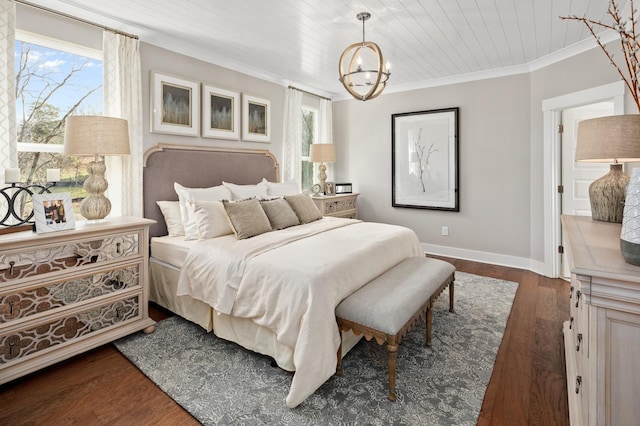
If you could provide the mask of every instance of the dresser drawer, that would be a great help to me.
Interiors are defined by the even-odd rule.
[[[140,319],[140,295],[135,295],[122,300],[111,301],[99,306],[72,313],[33,325],[27,325],[23,329],[0,336],[0,366],[25,358],[42,351],[52,350],[65,344],[93,334],[133,319]]]
[[[96,297],[127,289],[136,286],[141,286],[141,263],[119,269],[88,274],[63,281],[52,282],[36,287],[0,294],[0,322],[8,322],[33,315],[39,313],[89,300]]]
[[[138,232],[125,233],[73,241],[64,241],[47,245],[40,245],[34,247],[0,251],[0,283],[19,280],[34,276],[86,265],[141,256],[140,241],[142,235]]]

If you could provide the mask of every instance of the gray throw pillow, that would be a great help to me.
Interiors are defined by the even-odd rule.
[[[296,214],[285,199],[281,198],[259,201],[268,218],[272,228],[275,230],[283,229],[292,226],[299,225],[300,222]]]
[[[222,201],[228,219],[232,229],[237,239],[246,239],[272,230],[269,220],[257,199],[251,199],[247,200],[234,202]]]
[[[322,214],[318,209],[314,202],[309,195],[302,193],[301,194],[286,196],[284,198],[289,204],[298,218],[301,224],[309,223],[322,218]]]

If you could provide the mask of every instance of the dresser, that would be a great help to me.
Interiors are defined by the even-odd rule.
[[[349,218],[353,219],[357,218],[357,203],[358,193],[353,193],[349,194],[341,194],[316,196],[312,197],[317,207],[324,216],[329,216]]]
[[[570,301],[570,319],[563,325],[570,418],[571,425],[625,425],[638,424],[640,412],[640,267],[626,263],[620,253],[619,243],[621,224],[593,221],[590,217],[562,216],[562,223],[571,274]]]
[[[149,333],[155,330],[155,322],[148,317],[148,230],[153,221],[139,218],[118,217],[92,224],[80,220],[76,225],[76,229],[42,234],[25,231],[0,236],[0,384],[11,380],[139,330]]]

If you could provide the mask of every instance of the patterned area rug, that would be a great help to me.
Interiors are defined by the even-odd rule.
[[[455,313],[448,313],[448,290],[439,297],[434,309],[433,340],[431,349],[424,345],[424,325],[417,325],[399,347],[397,362],[397,402],[387,400],[387,360],[386,347],[362,340],[343,359],[343,376],[333,377],[297,408],[289,409],[284,405],[292,374],[271,365],[271,360],[209,334],[199,327],[178,317],[172,317],[158,323],[155,333],[148,335],[137,333],[116,341],[116,347],[167,394],[205,425],[225,424],[268,425],[336,425],[357,424],[380,425],[396,424],[417,425],[475,425],[517,287],[516,283],[456,272]]]

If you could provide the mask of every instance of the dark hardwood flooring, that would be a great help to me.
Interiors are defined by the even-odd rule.
[[[518,282],[519,286],[479,416],[478,425],[568,425],[567,393],[561,325],[569,316],[568,283],[557,279],[549,279],[527,271],[447,258],[460,271]],[[0,386],[0,425],[196,425],[199,423],[159,389],[110,344],[99,348]],[[169,313],[152,306],[150,315],[156,320],[166,318]]]

